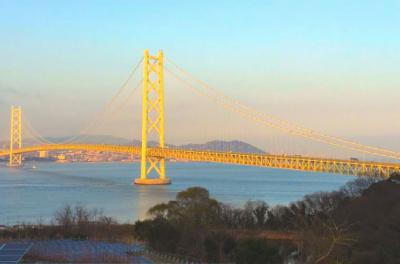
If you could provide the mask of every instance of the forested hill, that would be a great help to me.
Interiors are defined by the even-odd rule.
[[[179,147],[184,148],[198,150],[224,151],[228,151],[243,153],[265,153],[264,151],[254,146],[244,142],[235,140],[236,141],[224,141],[217,140],[213,141],[210,141],[203,144],[190,144],[182,145]]]
[[[400,181],[400,175],[393,175],[391,179],[374,183],[358,197],[338,207],[334,216],[339,222],[348,227],[350,233],[354,234],[355,243],[353,246],[352,258],[353,263],[399,263],[400,257]]]

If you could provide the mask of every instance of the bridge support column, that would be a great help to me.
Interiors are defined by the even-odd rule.
[[[154,157],[148,155],[147,150],[148,136],[154,134],[158,137],[159,145],[158,147],[163,148],[165,147],[164,136],[164,90],[163,67],[163,52],[159,51],[157,56],[150,56],[148,50],[144,50],[143,71],[143,85],[142,118],[142,136],[141,159],[141,171],[140,178],[135,180],[135,184],[148,185],[157,185],[170,184],[170,180],[165,175],[165,159],[162,157]],[[151,176],[151,174],[156,174],[157,178]]]
[[[22,164],[22,155],[20,154],[14,154],[14,150],[16,149],[20,149],[22,146],[22,111],[21,107],[17,107],[13,106],[11,107],[10,124],[10,138],[9,159],[9,166],[15,167],[17,166],[21,166]]]

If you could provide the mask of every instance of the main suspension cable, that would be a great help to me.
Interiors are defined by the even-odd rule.
[[[55,143],[48,140],[41,136],[39,132],[33,127],[29,120],[25,115],[26,114],[22,114],[22,123],[32,137],[32,139],[36,140],[38,143],[43,144],[53,144]]]
[[[81,130],[74,136],[62,142],[57,143],[60,144],[64,144],[69,143],[79,138],[84,138],[88,136],[83,134],[86,133],[95,126],[99,126],[98,122],[100,121],[104,121],[102,118],[109,110],[116,100],[125,90],[128,86],[129,81],[131,80],[137,71],[139,67],[142,64],[143,60],[143,56],[130,73],[126,80],[125,81],[121,86],[117,92],[112,98],[92,120],[88,125]]]
[[[346,146],[342,144],[335,142],[330,141],[322,138],[318,138],[312,135],[296,130],[276,124],[261,118],[260,116],[252,114],[252,113],[239,108],[233,104],[223,100],[219,97],[213,96],[197,88],[187,81],[181,78],[175,74],[170,71],[166,67],[166,72],[182,83],[187,87],[198,94],[211,100],[222,106],[243,116],[248,117],[257,122],[279,130],[282,130],[288,133],[306,138],[315,141],[346,149],[378,156],[383,156],[389,158],[400,159],[400,154],[396,155],[375,152],[350,146]]]
[[[272,120],[270,123],[274,121],[283,124],[278,127],[283,127],[284,126],[287,131],[299,130],[302,135],[309,134],[309,138],[316,137],[320,137],[326,139],[322,142],[328,143],[325,141],[339,141],[335,144],[341,147],[342,143],[352,145],[351,148],[359,150],[361,148],[369,149],[369,151],[374,153],[379,152],[379,153],[383,152],[385,156],[393,157],[394,155],[397,159],[400,157],[400,153],[393,151],[381,148],[366,145],[351,141],[345,139],[327,135],[307,128],[305,128],[274,116],[261,112],[251,107],[246,105],[235,99],[210,86],[206,83],[196,78],[188,72],[167,58],[167,61],[180,71],[188,77],[192,79],[203,87],[210,91],[217,94],[230,103],[247,111],[254,115],[266,118]]]

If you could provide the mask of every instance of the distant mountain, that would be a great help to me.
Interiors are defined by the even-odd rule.
[[[222,151],[226,151],[246,153],[265,153],[264,151],[248,143],[236,140],[230,141],[217,140],[213,140],[205,143],[199,144],[192,144],[176,145],[168,144],[168,147],[177,147],[187,149],[199,150]],[[132,144],[137,146],[141,145],[141,141],[135,139],[134,141],[123,138],[116,137],[104,135],[83,135],[73,140],[73,143],[105,144],[128,145]],[[45,138],[45,140],[56,143],[68,143],[69,138],[70,139],[74,137],[72,136],[68,137],[49,137]],[[25,139],[23,143],[26,146],[32,145],[36,145],[38,143],[32,139]],[[150,146],[156,146],[158,143],[155,141],[149,141],[148,144]],[[0,146],[6,147],[8,144],[8,142],[0,142]]]
[[[265,153],[264,151],[250,144],[240,141],[236,140],[232,141],[228,141],[214,140],[215,141],[211,141],[201,144],[188,144],[179,146],[179,147],[187,149],[201,150],[222,151],[227,151],[245,153],[261,153],[259,154]]]

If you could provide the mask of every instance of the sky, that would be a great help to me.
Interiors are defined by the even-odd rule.
[[[57,136],[74,135],[97,114],[116,92],[147,48],[154,53],[162,49],[167,57],[200,79],[228,94],[262,111],[328,134],[342,136],[359,141],[400,150],[400,113],[398,109],[400,98],[400,2],[396,1],[153,1],[14,1],[0,0],[0,138],[7,138],[9,108],[13,104],[22,106],[27,117],[38,132],[45,136]],[[199,99],[180,91],[178,85],[172,81],[166,81],[167,127],[168,138],[175,143],[199,142],[223,136],[248,140],[264,148],[270,131],[265,128],[243,129],[245,125],[222,110],[216,114],[216,108],[207,105],[191,107],[199,103]],[[140,107],[138,95],[135,112],[109,122],[110,134],[128,138],[137,137],[140,132]],[[224,128],[227,118],[230,123]]]

